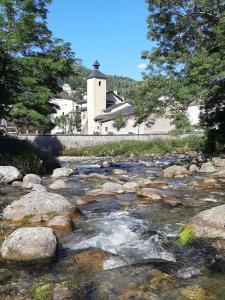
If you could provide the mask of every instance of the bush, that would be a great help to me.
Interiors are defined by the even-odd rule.
[[[15,138],[1,137],[0,140],[0,165],[4,166],[5,165],[15,166],[20,170],[23,175],[30,173],[41,174],[39,175],[49,174],[55,168],[59,167],[59,163],[56,158],[52,156],[48,151],[42,151],[34,146],[34,145],[27,141],[22,141]]]
[[[203,149],[205,141],[202,137],[198,136],[191,136],[186,138],[176,138],[164,139],[156,138],[151,140],[145,141],[137,141],[133,140],[129,141],[125,140],[125,141],[109,143],[105,144],[100,144],[92,146],[80,147],[64,150],[63,155],[72,156],[97,156],[101,157],[108,156],[129,156],[132,154],[136,156],[141,156],[153,154],[163,154],[170,153],[175,151],[178,153],[184,153],[188,151],[198,151]]]

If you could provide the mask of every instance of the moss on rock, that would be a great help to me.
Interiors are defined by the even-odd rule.
[[[176,244],[179,248],[180,247],[184,246],[193,241],[196,237],[195,232],[193,226],[189,225],[185,225],[180,232],[177,239]]]

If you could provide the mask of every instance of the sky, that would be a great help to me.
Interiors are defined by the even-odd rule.
[[[93,62],[97,59],[101,65],[101,71],[110,75],[117,75],[130,77],[137,80],[141,80],[141,74],[144,70],[147,61],[141,60],[141,52],[145,50],[150,50],[153,45],[147,38],[147,6],[144,0],[53,0],[52,4],[49,8],[48,24],[55,37],[61,38],[71,43],[72,49],[75,53],[76,57],[82,59],[82,63],[88,68],[92,68]]]

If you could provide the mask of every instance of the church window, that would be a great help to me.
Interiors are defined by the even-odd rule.
[[[108,127],[105,127],[105,132],[108,132]]]
[[[99,81],[99,86],[101,86],[101,81]]]

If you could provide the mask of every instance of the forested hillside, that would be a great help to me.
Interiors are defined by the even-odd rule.
[[[127,101],[132,100],[132,98],[137,88],[137,81],[134,80],[130,78],[121,76],[114,75],[114,76],[110,75],[106,75],[107,77],[107,90],[113,91],[117,90],[119,96],[124,97]],[[80,64],[75,64],[74,67],[75,75],[70,77],[68,81],[69,84],[71,85],[72,89],[77,91],[78,92],[77,94],[79,98],[80,93],[85,93],[86,91],[86,77],[90,74],[91,70]]]

